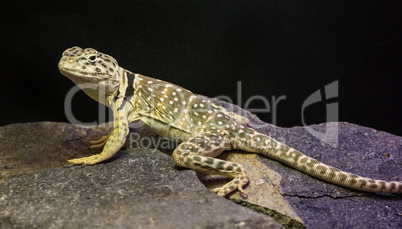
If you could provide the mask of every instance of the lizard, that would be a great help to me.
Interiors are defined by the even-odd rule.
[[[160,136],[179,143],[172,153],[172,158],[178,166],[188,168],[195,171],[215,175],[221,175],[231,178],[231,181],[213,191],[223,197],[237,190],[246,195],[243,187],[250,181],[243,165],[215,158],[225,150],[239,149],[251,153],[256,153],[280,162],[302,172],[325,181],[344,187],[367,192],[382,193],[402,193],[402,182],[377,180],[364,177],[343,171],[318,161],[250,127],[249,122],[247,118],[227,110],[203,96],[195,94],[186,89],[171,83],[132,72],[119,66],[117,61],[111,56],[90,48],[81,49],[78,45],[64,51],[58,65],[60,72],[75,83],[91,98],[111,108],[114,115],[114,128],[111,133],[97,141],[90,141],[91,148],[103,148],[100,154],[68,160],[68,163],[75,165],[93,165],[109,159],[119,151],[125,142],[129,132],[129,123],[141,121],[151,130]]]

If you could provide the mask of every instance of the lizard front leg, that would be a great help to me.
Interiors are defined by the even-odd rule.
[[[92,145],[91,148],[99,148],[104,146],[102,153],[86,157],[68,160],[68,163],[75,164],[93,165],[101,162],[106,160],[110,158],[118,152],[124,144],[127,136],[129,132],[128,122],[125,113],[115,113],[115,119],[114,123],[115,127],[110,135],[102,137],[100,140],[91,142]]]
[[[93,149],[100,148],[104,147],[104,146],[109,138],[110,137],[110,133],[109,135],[103,136],[101,139],[93,141],[90,141],[90,146],[91,144],[90,148]]]
[[[201,172],[213,175],[221,175],[233,178],[233,180],[221,187],[213,190],[214,192],[223,197],[232,192],[238,190],[246,196],[242,187],[247,184],[249,180],[248,176],[242,165],[214,158],[213,157],[218,155],[225,150],[230,149],[229,143],[222,137],[208,133],[202,133],[196,137],[182,143],[174,150],[173,155],[174,160],[179,166],[186,167],[198,172]]]

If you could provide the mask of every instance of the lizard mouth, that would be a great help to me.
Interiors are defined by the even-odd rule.
[[[109,78],[109,74],[100,72],[85,70],[83,70],[71,67],[67,67],[63,62],[59,62],[59,64],[58,66],[61,73],[65,76],[69,78],[71,77],[74,78],[80,78],[93,81],[105,80]]]

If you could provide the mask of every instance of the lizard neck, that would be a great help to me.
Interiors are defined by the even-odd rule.
[[[135,84],[136,78],[138,74],[133,73],[123,68],[119,67],[118,71],[119,73],[119,89],[112,94],[109,94],[105,96],[106,106],[111,107],[113,103],[118,103],[119,107],[124,107],[128,101],[129,103],[133,98],[135,90]]]

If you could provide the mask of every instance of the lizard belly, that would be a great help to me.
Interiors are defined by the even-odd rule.
[[[176,127],[170,123],[166,123],[157,119],[150,117],[146,116],[142,116],[141,119],[151,131],[158,135],[168,139],[171,141],[178,142],[183,142],[194,136],[190,132]]]

